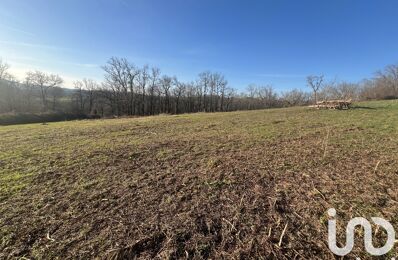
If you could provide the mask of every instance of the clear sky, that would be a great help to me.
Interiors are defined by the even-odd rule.
[[[256,1],[204,0],[62,0],[0,0],[0,56],[12,66],[12,72],[21,78],[27,70],[38,69],[59,74],[65,78],[65,85],[70,87],[72,80],[86,77],[101,80],[104,75],[100,67],[112,56],[125,57],[137,65],[156,65],[165,73],[176,76],[182,80],[193,80],[200,71],[211,70],[225,74],[231,85],[242,90],[250,83],[271,84],[278,90],[297,88],[306,88],[305,75],[323,73],[329,78],[337,78],[341,80],[356,81],[372,76],[375,71],[398,61],[398,1],[335,0],[331,1],[282,0]]]

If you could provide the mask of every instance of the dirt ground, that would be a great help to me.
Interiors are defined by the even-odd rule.
[[[334,207],[337,211],[340,246],[346,242],[343,229],[350,218],[357,216],[368,218],[378,216],[389,220],[398,232],[398,101],[363,103],[348,111],[318,111],[305,108],[295,108],[223,113],[82,121],[0,127],[0,258],[59,259],[138,259],[239,259],[256,258],[279,259],[335,259],[327,244],[327,209]],[[363,232],[358,229],[355,249],[345,258],[370,259],[361,244]],[[378,229],[374,238],[375,245],[382,245],[386,234]],[[385,258],[397,256],[396,246]]]

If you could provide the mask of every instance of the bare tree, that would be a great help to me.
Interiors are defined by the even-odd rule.
[[[33,72],[28,72],[26,76],[26,82],[27,82],[32,85],[38,87],[40,91],[40,96],[42,104],[42,108],[43,112],[48,110],[48,95],[49,89],[56,87],[62,84],[63,83],[63,79],[58,75],[53,74],[49,74],[37,70]]]
[[[190,113],[194,111],[195,111],[195,96],[196,86],[194,82],[191,82],[186,84],[186,91],[185,89],[186,95],[186,100],[184,112]]]
[[[260,86],[258,89],[258,98],[260,99],[262,108],[268,108],[273,107],[277,100],[277,95],[275,91],[273,90],[272,86]]]
[[[11,76],[10,75],[7,71],[9,70],[10,66],[9,64],[5,62],[0,58],[0,80],[7,79]]]
[[[373,91],[375,92],[374,95],[377,98],[385,99],[386,98],[388,99],[393,98],[398,98],[398,65],[389,65],[382,71],[378,71],[374,80],[375,85]]]
[[[58,86],[55,86],[51,88],[50,87],[49,94],[51,98],[52,106],[52,110],[55,111],[59,111],[63,110],[59,107],[59,100],[64,94],[64,89]]]
[[[211,73],[208,71],[206,71],[199,74],[198,85],[201,89],[200,92],[202,96],[201,95],[202,103],[201,101],[202,107],[199,109],[204,112],[209,111],[207,107],[207,94],[208,94],[211,77]]]
[[[213,111],[222,111],[223,109],[224,96],[225,94],[224,93],[228,83],[224,76],[225,75],[223,75],[219,73],[213,73],[212,81],[213,80],[214,81],[215,89],[214,106]]]
[[[84,96],[83,83],[80,81],[76,81],[72,84],[74,84],[75,91],[75,95],[74,95],[76,99],[77,109],[78,109],[80,113],[82,113],[84,112],[85,100]]]
[[[324,82],[323,76],[307,76],[307,83],[314,93],[314,98],[310,98],[312,94],[297,89],[279,94],[270,85],[249,85],[245,92],[239,93],[229,85],[223,74],[206,71],[200,74],[194,82],[187,83],[166,75],[162,76],[159,69],[146,66],[140,68],[131,63],[126,59],[112,57],[103,68],[105,72],[104,83],[97,84],[94,80],[84,79],[75,83],[75,89],[70,96],[71,91],[60,88],[62,80],[59,76],[38,71],[28,72],[24,84],[9,80],[13,78],[8,73],[9,65],[0,60],[0,79],[8,79],[0,81],[0,113],[7,112],[42,112],[50,109],[61,112],[72,111],[84,114],[97,114],[97,109],[102,116],[128,115],[153,115],[161,113],[174,113],[227,111],[249,109],[259,109],[283,106],[306,105],[319,99],[385,99],[398,97],[398,65],[391,65],[380,71],[372,79],[361,82],[357,84],[344,82]]]
[[[146,64],[140,71],[138,75],[138,83],[141,93],[141,115],[145,115],[145,100],[147,84],[149,80],[148,66]]]
[[[219,82],[220,89],[220,93],[221,97],[220,98],[220,111],[225,111],[225,99],[226,93],[228,86],[228,81],[224,79],[224,77],[223,76],[222,81]]]
[[[255,104],[254,104],[256,100],[255,99],[258,92],[257,86],[255,84],[251,84],[247,86],[246,91],[248,96],[247,109],[250,110],[255,108]]]
[[[22,100],[21,105],[22,106],[24,111],[36,112],[38,109],[38,105],[36,101],[37,92],[37,88],[30,83],[26,78],[25,81],[21,83],[19,87],[21,91],[21,96]]]
[[[98,84],[93,80],[84,78],[82,81],[75,81],[74,84],[76,91],[74,96],[76,100],[76,102],[78,106],[78,110],[82,113],[86,113],[90,114],[94,112],[95,115],[96,113],[97,112],[93,111],[95,102],[100,88]],[[86,108],[86,104],[88,105]]]
[[[158,91],[158,83],[160,74],[160,70],[157,68],[152,68],[151,71],[149,87],[149,99],[150,97],[149,106],[149,113],[150,115],[154,115],[155,113],[155,92]]]
[[[162,95],[163,95],[165,100],[164,103],[163,112],[168,113],[170,113],[171,109],[170,108],[170,98],[171,90],[173,82],[173,78],[168,76],[163,76],[161,79],[160,84],[162,91]]]
[[[318,99],[318,91],[321,89],[324,78],[324,76],[322,75],[318,76],[314,75],[311,75],[307,77],[307,83],[312,89],[314,93],[314,98],[315,104],[317,103]]]
[[[293,89],[293,90],[286,92],[282,93],[282,102],[283,100],[285,106],[297,106],[306,105],[310,102],[311,96],[311,94],[298,89]]]
[[[93,113],[94,104],[96,99],[96,93],[99,88],[99,86],[94,80],[84,78],[86,79],[83,79],[84,88],[86,93],[88,105],[88,112],[89,114]],[[96,114],[95,112],[94,114]]]
[[[105,79],[104,86],[112,92],[111,99],[112,106],[115,106],[118,116],[119,116],[127,112],[130,112],[129,114],[133,114],[129,111],[129,86],[131,86],[130,92],[132,91],[134,86],[133,79],[131,79],[131,66],[129,62],[124,58],[120,58],[112,57],[107,63],[106,65],[102,67],[105,72]],[[130,93],[132,95],[134,94]]]
[[[234,110],[233,105],[234,97],[238,96],[237,95],[237,93],[235,89],[233,88],[228,88],[226,94],[226,99],[225,103],[226,111]]]
[[[174,86],[173,93],[175,101],[174,103],[175,103],[174,113],[177,114],[181,113],[180,112],[180,105],[181,99],[183,95],[184,94],[186,89],[186,85],[185,84],[180,82],[175,78],[174,79]]]

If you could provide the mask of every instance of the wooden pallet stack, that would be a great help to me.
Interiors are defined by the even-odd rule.
[[[314,105],[308,106],[310,107],[318,109],[350,109],[351,107],[352,101],[351,99],[349,100],[329,100],[319,101]]]

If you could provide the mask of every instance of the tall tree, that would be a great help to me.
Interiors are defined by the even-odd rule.
[[[150,115],[154,115],[155,113],[155,92],[158,91],[158,83],[160,74],[160,70],[157,68],[153,67],[151,70],[149,88],[149,113]]]
[[[175,78],[174,79],[174,85],[173,94],[175,101],[174,113],[177,114],[181,113],[180,112],[180,105],[182,97],[184,94],[186,89],[186,85],[184,83],[180,82]]]
[[[94,112],[93,110],[95,101],[96,99],[96,92],[98,91],[99,87],[97,83],[93,80],[84,78],[86,79],[83,79],[83,83],[87,98],[88,108],[88,113],[90,114]],[[96,114],[95,112],[94,114]]]
[[[26,82],[33,85],[34,86],[39,87],[40,92],[40,96],[42,104],[42,111],[48,111],[49,107],[48,106],[48,93],[50,89],[59,86],[63,83],[63,79],[58,75],[52,74],[48,74],[37,70],[33,72],[28,72],[26,76]]]
[[[206,112],[208,111],[208,107],[207,96],[209,89],[210,82],[211,78],[211,73],[208,71],[206,71],[199,74],[199,76],[198,83],[201,88],[202,97],[203,99],[202,103],[202,107],[200,109],[201,111]]]
[[[74,83],[73,82],[75,90],[74,97],[76,100],[77,109],[80,113],[84,113],[85,101],[83,86],[83,83],[80,81],[76,81]]]
[[[138,75],[138,83],[141,93],[141,115],[145,115],[146,109],[145,111],[146,103],[145,105],[146,90],[149,79],[148,67],[146,64],[140,71]]]
[[[173,78],[168,76],[163,76],[161,79],[160,83],[162,94],[164,97],[164,105],[163,112],[165,113],[169,113],[171,112],[170,105],[170,98],[171,90],[173,82]]]
[[[131,77],[131,73],[132,65],[124,58],[119,58],[113,57],[109,59],[106,65],[102,67],[105,72],[105,87],[109,89],[112,93],[111,98],[112,98],[111,103],[115,106],[118,116],[128,112],[129,105],[129,87],[131,83],[131,87],[132,86],[130,90],[132,90],[134,86],[133,80]],[[132,95],[134,93],[130,93]]]
[[[318,101],[318,91],[321,89],[324,78],[324,76],[322,75],[318,76],[314,75],[309,75],[311,76],[307,76],[307,83],[312,89],[314,93],[314,97],[315,105]]]
[[[10,73],[9,75],[8,71],[10,67],[10,65],[9,64],[5,62],[0,58],[0,80],[4,79],[8,79],[10,77]]]

